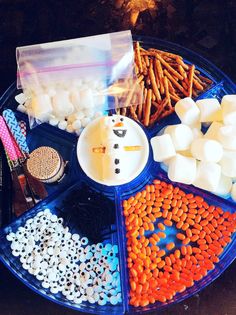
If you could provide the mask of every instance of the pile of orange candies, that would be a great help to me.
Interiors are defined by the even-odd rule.
[[[231,237],[236,228],[236,213],[224,212],[221,208],[208,204],[202,197],[188,194],[171,184],[155,179],[152,184],[128,199],[123,201],[123,211],[125,218],[128,257],[127,262],[129,270],[130,292],[130,304],[136,307],[155,303],[156,301],[165,302],[172,299],[178,292],[182,292],[207,275],[208,271],[215,268],[215,263],[219,263],[219,258],[227,244],[231,242]],[[159,244],[166,238],[166,230],[175,226],[177,230],[175,241],[167,242],[164,246]]]

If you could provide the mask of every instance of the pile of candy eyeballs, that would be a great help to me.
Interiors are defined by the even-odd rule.
[[[180,124],[166,126],[163,134],[152,138],[151,141],[155,161],[164,163],[168,171],[168,176],[171,181],[187,184],[192,184],[195,186],[222,196],[227,196],[231,194],[232,199],[236,201],[236,103],[236,95],[225,95],[220,104],[218,100],[213,98],[209,99],[202,99],[195,102],[190,98],[185,98],[177,102],[175,107],[175,111],[181,121]],[[202,127],[209,127],[204,135],[201,130]]]
[[[117,245],[108,244],[104,245],[101,243],[88,245],[88,239],[77,234],[70,234],[68,227],[63,227],[63,219],[51,213],[49,209],[42,210],[33,218],[28,219],[23,227],[19,227],[16,233],[11,232],[6,237],[11,243],[12,254],[20,259],[23,268],[42,282],[42,287],[49,290],[53,294],[60,293],[73,303],[79,304],[83,302],[96,303],[100,305],[105,305],[108,303],[115,305],[121,302],[121,290],[120,283],[119,262],[117,257],[118,249]]]
[[[90,81],[84,80],[77,80],[72,82],[70,86],[66,87],[59,84],[55,84],[51,87],[45,88],[42,93],[30,93],[29,99],[26,97],[27,91],[16,96],[15,99],[19,104],[17,108],[21,112],[26,113],[30,116],[35,118],[41,122],[47,122],[50,124],[68,132],[80,134],[82,129],[92,120],[103,115],[103,109],[105,101],[105,96],[101,93],[104,88],[104,82],[97,80]]]

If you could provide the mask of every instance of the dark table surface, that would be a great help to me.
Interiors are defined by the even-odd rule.
[[[124,10],[125,6],[115,10],[114,1],[106,0],[73,0],[67,1],[59,0],[55,1],[51,0],[44,1],[28,0],[0,0],[0,50],[1,54],[0,71],[1,76],[0,85],[0,95],[15,78],[16,69],[15,56],[15,48],[19,46],[105,33],[127,29],[127,15]],[[236,1],[227,0],[223,1],[214,0],[210,1],[197,0],[162,0],[158,7],[157,15],[152,15],[150,10],[142,11],[132,32],[141,35],[155,36],[178,43],[201,54],[209,59],[236,81],[236,51],[235,47],[236,39]],[[221,315],[236,315],[236,262],[234,262],[219,278],[198,294],[160,313],[164,314]],[[77,314],[79,313],[59,306],[35,294],[16,279],[4,266],[0,263],[0,315],[67,315]],[[124,0],[125,4],[136,1]],[[150,3],[154,1],[143,0],[143,3]]]

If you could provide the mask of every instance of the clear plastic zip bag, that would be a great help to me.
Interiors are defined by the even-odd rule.
[[[30,118],[30,126],[32,127],[43,122],[47,122],[62,129],[66,129],[67,131],[80,133],[81,128],[86,126],[91,120],[101,115],[107,110],[139,104],[141,96],[141,90],[134,69],[134,57],[132,37],[130,30],[114,33],[56,42],[20,47],[16,48],[16,56],[18,69],[17,78],[17,87],[23,90],[27,100],[21,110],[26,111]]]

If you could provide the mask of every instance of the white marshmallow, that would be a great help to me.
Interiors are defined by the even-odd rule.
[[[235,202],[236,200],[236,184],[235,182],[232,186],[231,193],[231,197]]]
[[[186,157],[180,154],[175,154],[177,155],[170,159],[168,171],[168,176],[171,181],[178,182],[186,184],[192,184],[194,181],[196,177],[196,159],[190,157]]]
[[[80,129],[82,125],[81,126],[81,121],[80,120],[76,120],[72,123],[72,127],[76,130],[79,130]]]
[[[20,104],[24,104],[27,98],[26,97],[24,93],[21,93],[15,96],[15,100]]]
[[[91,121],[90,118],[86,118],[86,117],[82,119],[81,118],[81,123],[82,127],[86,127],[90,122]]]
[[[92,118],[94,115],[94,110],[91,108],[86,109],[84,111],[84,115],[87,117]]]
[[[72,103],[77,110],[78,110],[82,109],[80,107],[80,94],[79,90],[74,88],[74,90],[73,88],[70,92],[70,99]]]
[[[232,179],[230,177],[226,176],[223,174],[222,173],[220,179],[217,189],[216,187],[216,191],[214,193],[218,195],[225,196],[226,196],[230,193],[232,185]]]
[[[196,104],[195,103],[190,97],[186,97],[186,98],[180,100],[176,103],[175,107],[175,111],[182,123],[189,125],[192,125],[198,122],[200,118],[200,111]]]
[[[67,126],[67,122],[64,120],[60,121],[58,124],[58,128],[62,130],[65,130]]]
[[[199,160],[211,162],[219,162],[221,159],[223,155],[223,150],[222,146],[218,141],[201,138],[198,138],[193,141],[191,145],[191,152],[193,156],[194,157]]]
[[[156,136],[151,139],[151,143],[153,151],[154,160],[158,162],[161,162],[172,157],[176,155],[175,149],[171,138],[169,134],[163,134],[165,135],[157,136]]]
[[[221,105],[222,107],[223,114],[223,118],[224,124],[235,125],[236,123],[236,95],[225,95],[222,99]]]
[[[35,118],[41,120],[39,121],[44,122],[48,121],[53,109],[51,101],[51,98],[46,94],[40,94],[36,95],[33,95],[31,99],[31,105],[32,113]]]
[[[219,122],[213,122],[210,126],[205,134],[204,133],[204,138],[210,139],[213,140],[217,140],[218,142],[218,133],[219,129],[223,126],[223,124]]]
[[[215,98],[211,98],[207,99],[203,99],[196,101],[196,105],[197,105],[200,111],[200,122],[205,122],[222,121],[222,110],[219,101]]]
[[[219,184],[220,179],[221,175],[221,167],[217,163],[201,161],[197,163],[197,172],[196,177],[193,183],[193,185],[202,189],[207,190],[213,192],[215,192]]]
[[[203,134],[200,129],[196,128],[192,128],[193,139],[195,139],[203,137]]]
[[[57,126],[59,122],[60,121],[56,118],[52,117],[51,119],[50,117],[49,124],[53,126]]]
[[[234,151],[224,150],[223,156],[219,163],[220,163],[222,169],[222,173],[226,176],[232,177],[236,177],[236,151]]]
[[[176,125],[171,125],[166,128],[164,132],[165,134],[169,134],[170,135],[176,151],[179,151],[186,150],[190,147],[191,143],[193,140],[193,134],[189,126],[183,124],[180,124]]]
[[[20,104],[17,106],[17,110],[23,113],[26,113],[27,111],[26,107],[22,104]]]
[[[74,110],[74,106],[73,105],[70,101],[69,96],[69,92],[64,90],[59,90],[61,91],[57,91],[57,93],[53,98],[53,107],[54,115],[57,117],[63,118],[68,116],[72,114]]]
[[[70,123],[68,126],[67,124],[66,130],[67,132],[72,133],[74,132],[74,129],[72,125]]]
[[[236,150],[236,126],[229,125],[227,126],[222,126],[218,131],[218,138],[224,148],[230,150]]]
[[[80,107],[83,108],[93,108],[94,106],[94,101],[93,94],[91,89],[87,88],[87,89],[80,90]]]

